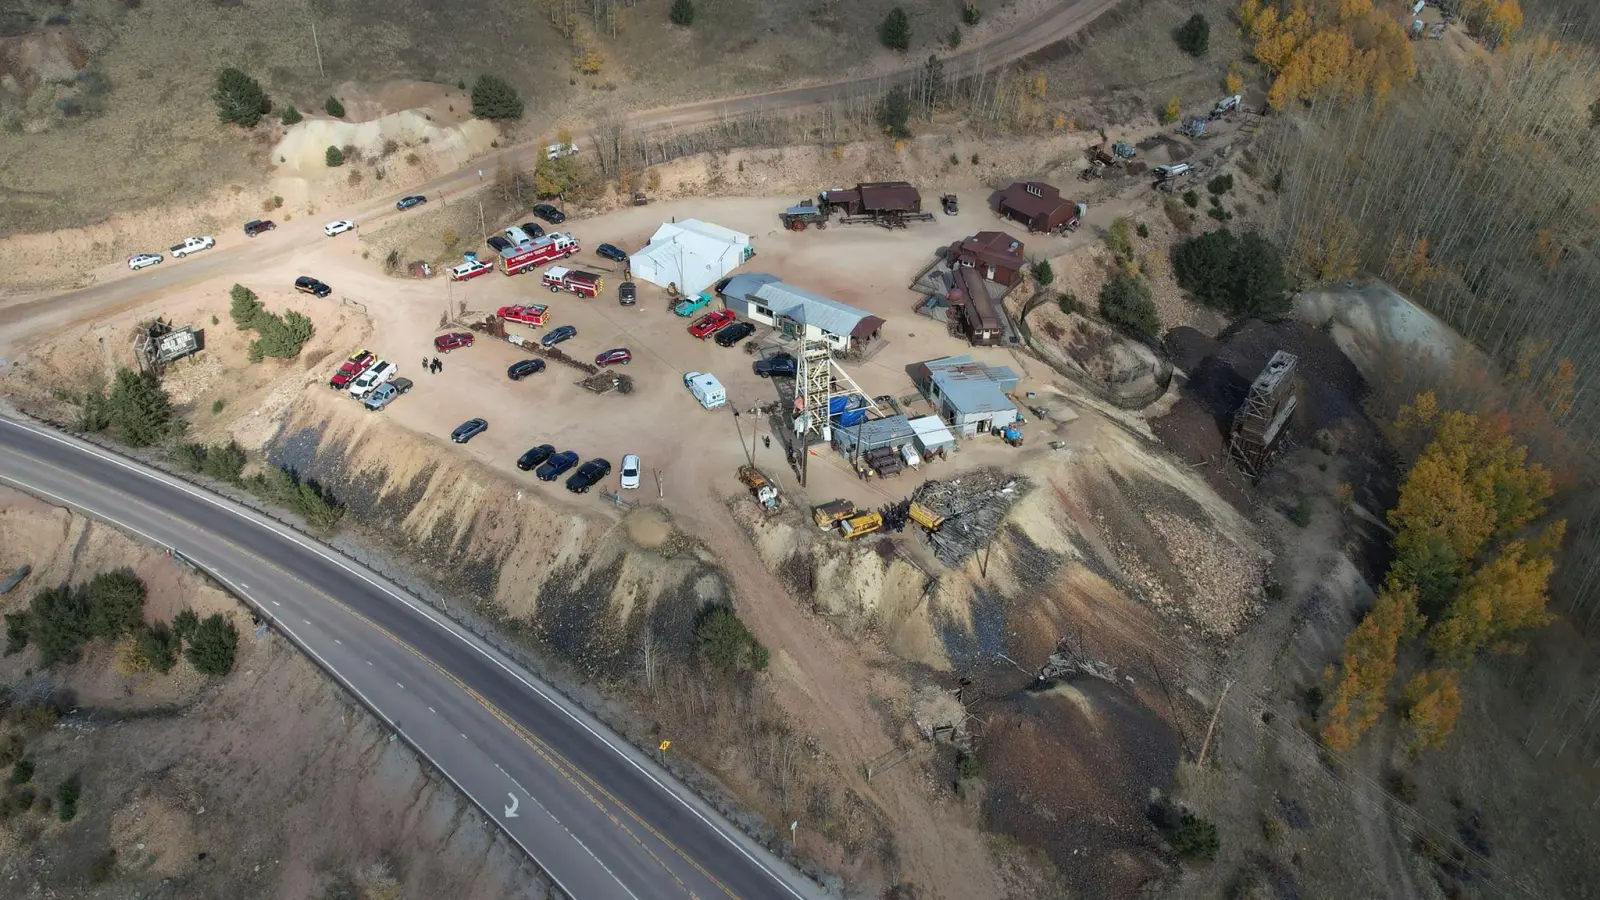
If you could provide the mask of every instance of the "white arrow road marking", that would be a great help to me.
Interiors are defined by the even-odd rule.
[[[507,792],[510,799],[510,804],[505,810],[504,814],[507,819],[519,817],[517,811],[518,806],[518,802],[517,798],[513,792]]]

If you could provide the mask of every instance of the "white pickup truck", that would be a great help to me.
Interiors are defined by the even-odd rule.
[[[215,247],[215,239],[210,236],[201,236],[199,237],[189,237],[174,245],[169,249],[174,258],[181,258],[190,254]]]

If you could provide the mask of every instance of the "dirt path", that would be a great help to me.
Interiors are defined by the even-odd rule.
[[[881,668],[869,664],[878,653],[872,646],[849,641],[825,620],[806,613],[788,591],[756,558],[746,535],[708,491],[706,500],[716,508],[692,523],[712,546],[727,548],[720,560],[739,589],[738,610],[760,639],[774,651],[774,685],[785,710],[823,745],[850,777],[850,787],[877,802],[892,824],[901,866],[900,877],[921,887],[930,898],[1006,897],[979,830],[965,824],[949,809],[940,809],[913,765],[880,774],[869,784],[861,774],[862,764],[898,746],[879,724],[883,718],[872,697],[904,694],[905,686]]]

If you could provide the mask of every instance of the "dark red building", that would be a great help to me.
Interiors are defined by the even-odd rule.
[[[998,209],[1001,215],[1026,225],[1031,233],[1046,233],[1076,225],[1077,216],[1076,204],[1061,197],[1058,188],[1043,182],[1015,182],[1001,193]]]
[[[951,267],[963,266],[974,269],[984,278],[1002,285],[1012,285],[1026,264],[1023,243],[1006,233],[995,231],[984,231],[952,244],[949,253]]]

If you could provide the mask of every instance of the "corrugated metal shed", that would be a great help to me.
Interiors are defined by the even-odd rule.
[[[836,427],[832,433],[842,452],[851,453],[855,449],[858,439],[863,451],[885,447],[898,448],[913,441],[917,435],[906,416],[897,414],[881,418],[868,420],[855,427]]]
[[[1007,395],[1017,384],[1017,375],[1006,366],[990,366],[974,361],[967,354],[930,361],[923,364],[944,402],[962,416],[978,415],[1015,410],[1015,405]]]
[[[742,273],[729,278],[722,286],[721,291],[725,296],[753,300],[770,309],[776,314],[836,335],[865,338],[883,324],[882,320],[864,311],[785,283],[768,273]]]

